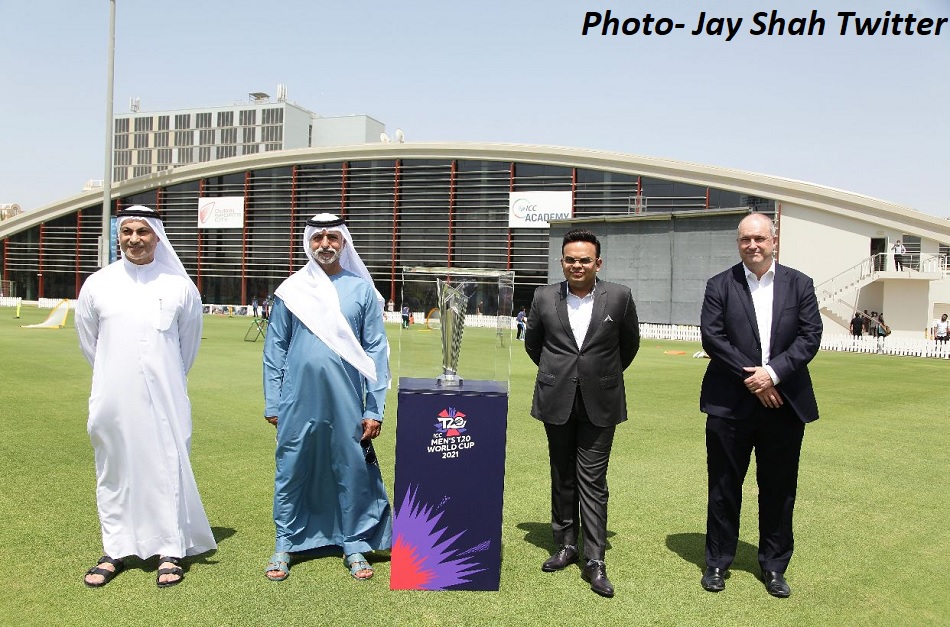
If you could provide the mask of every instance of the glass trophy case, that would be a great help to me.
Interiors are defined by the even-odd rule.
[[[513,271],[435,267],[404,267],[402,271],[400,301],[396,307],[404,319],[407,306],[410,319],[408,324],[402,322],[398,342],[398,377],[436,379],[439,386],[464,391],[466,379],[503,382],[507,390],[510,377],[511,346],[514,340],[515,322],[512,316],[514,277]]]

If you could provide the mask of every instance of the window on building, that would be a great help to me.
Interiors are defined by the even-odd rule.
[[[211,128],[212,124],[212,116],[210,112],[202,113],[196,114],[196,128]]]
[[[191,114],[179,114],[175,116],[175,129],[189,129],[191,122]]]
[[[170,128],[169,124],[170,120],[170,115],[158,116],[158,131],[166,131]]]
[[[282,108],[270,108],[262,110],[262,123],[265,125],[281,125],[283,122],[283,114],[284,112]]]

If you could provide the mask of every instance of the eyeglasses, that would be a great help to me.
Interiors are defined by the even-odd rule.
[[[595,259],[588,257],[579,258],[575,258],[568,256],[562,257],[562,261],[565,265],[572,266],[576,263],[579,263],[583,266],[588,266],[594,263]]]

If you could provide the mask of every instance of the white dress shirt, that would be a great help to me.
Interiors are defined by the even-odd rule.
[[[768,365],[770,358],[771,334],[774,286],[775,264],[774,259],[769,269],[759,278],[744,265],[745,276],[751,293],[762,350],[762,365],[770,375],[774,384],[778,384],[779,378],[772,368]]]
[[[592,315],[594,298],[594,294],[593,290],[587,295],[583,297],[579,297],[573,294],[568,289],[566,301],[568,316],[570,324],[578,349],[581,349],[588,330]]]

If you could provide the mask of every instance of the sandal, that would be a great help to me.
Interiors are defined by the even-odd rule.
[[[181,566],[180,558],[169,557],[163,556],[159,556],[159,566],[156,577],[156,583],[159,588],[167,588],[179,584],[184,578],[184,572]],[[179,578],[173,580],[163,581],[160,579],[162,575],[175,575]],[[163,564],[172,564],[172,567],[161,568]]]
[[[361,553],[354,553],[344,557],[345,564],[349,567],[350,574],[354,579],[361,580],[367,580],[373,577],[374,571],[371,565]],[[368,571],[370,575],[364,576],[358,576],[358,572]]]
[[[282,581],[289,577],[289,565],[291,559],[289,553],[283,552],[276,552],[271,556],[270,561],[265,569],[265,576],[271,581]],[[271,575],[270,571],[279,571],[281,575]]]
[[[96,588],[104,586],[108,583],[124,569],[124,563],[119,559],[114,559],[104,554],[98,561],[96,566],[89,569],[85,574],[83,579],[85,586],[92,588]],[[90,582],[85,578],[90,575],[98,575],[103,577],[103,581],[96,583]],[[99,567],[106,562],[113,566],[113,570],[104,569]]]

